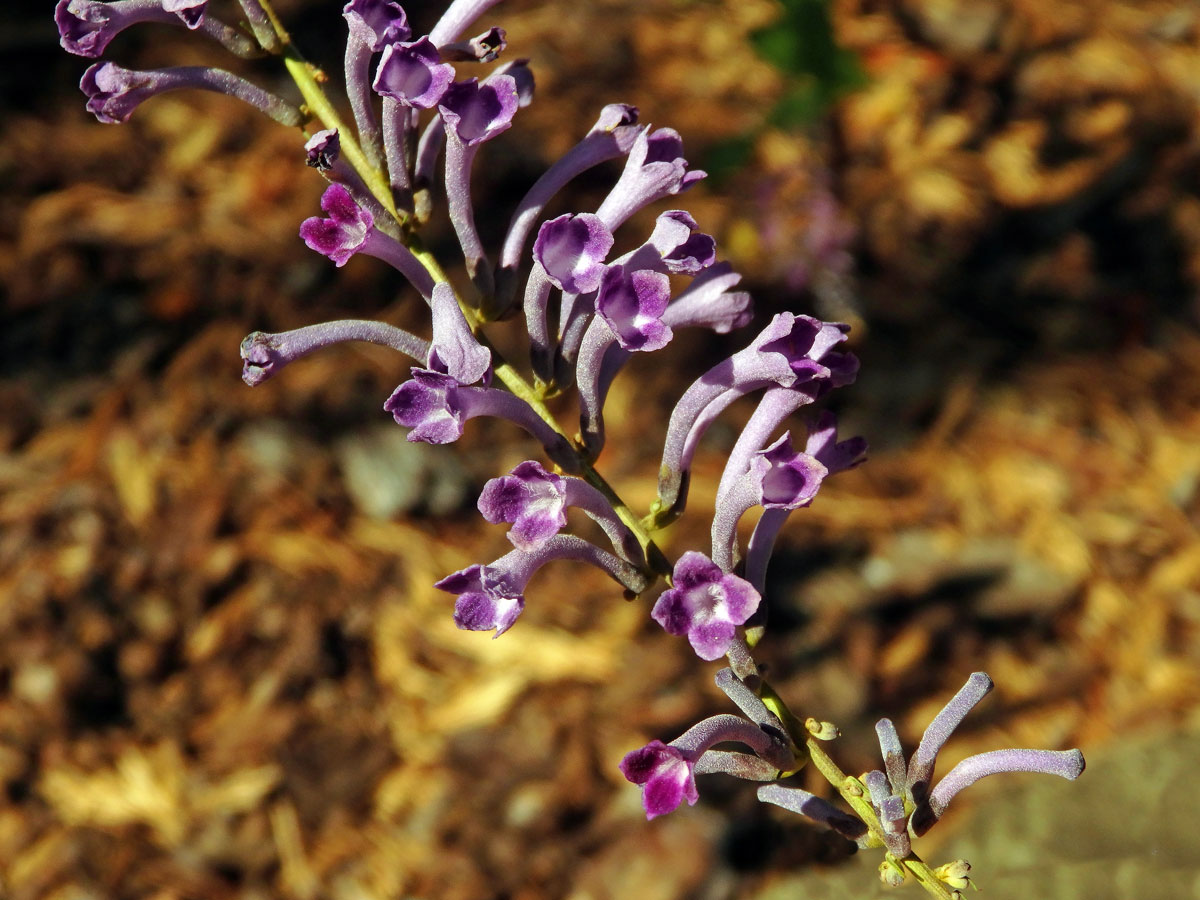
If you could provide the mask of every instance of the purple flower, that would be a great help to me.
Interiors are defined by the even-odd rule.
[[[397,423],[411,429],[407,437],[409,441],[436,444],[452,443],[462,436],[464,422],[468,418],[465,401],[469,396],[454,377],[439,372],[413,368],[411,379],[400,385],[384,404],[384,409],[392,414]]]
[[[597,216],[585,213],[577,215],[564,215],[546,222],[540,227],[533,249],[534,258],[543,266],[550,281],[554,286],[566,292],[578,294],[591,292],[598,288],[605,269],[604,261],[614,242],[613,236]]]
[[[575,536],[554,536],[531,551],[514,550],[488,565],[473,565],[441,580],[435,587],[458,595],[455,611],[455,621],[460,629],[482,631],[495,629],[497,637],[510,627],[524,608],[524,591],[531,578],[543,566],[552,560],[569,559],[590,563],[601,569],[628,589],[637,592],[646,588],[646,578],[637,568],[588,542]]]
[[[325,129],[315,133],[305,142],[306,162],[308,166],[323,172],[331,169],[337,160],[340,153],[340,137],[337,129]]]
[[[189,29],[196,29],[202,24],[207,6],[207,0],[161,0],[163,9],[178,16]]]
[[[351,37],[355,40],[368,46],[373,53],[381,51],[389,43],[406,40],[411,34],[406,15],[402,7],[392,0],[351,0],[343,7],[343,15],[347,23]]]
[[[794,509],[810,505],[829,469],[812,455],[795,451],[791,446],[789,433],[785,433],[773,444],[756,454],[751,463],[748,476],[759,504],[765,508]]]
[[[664,347],[672,338],[672,329],[663,322],[662,317],[670,301],[670,287],[667,275],[643,269],[628,274],[622,266],[612,266],[604,271],[597,294],[596,313],[611,330],[622,349],[636,351],[652,351]]]
[[[513,523],[508,536],[513,545],[520,550],[533,550],[555,535],[566,525],[565,511],[567,504],[565,479],[561,476],[548,472],[536,460],[519,463],[510,474],[487,482],[478,500],[478,508],[484,519],[493,524],[502,522]]]
[[[182,23],[192,30],[202,25],[207,0],[118,0],[108,3],[95,0],[59,0],[55,8],[54,17],[60,36],[61,47],[73,54],[91,58],[99,57],[117,34],[133,25],[146,22]]]
[[[695,758],[675,747],[654,740],[645,746],[626,755],[620,764],[620,769],[627,780],[643,787],[643,804],[648,820],[672,812],[686,799],[689,805],[695,805],[699,797],[694,778]]]
[[[528,403],[505,390],[493,388],[463,386],[451,375],[425,369],[413,368],[411,379],[400,385],[384,404],[385,411],[390,412],[397,423],[411,429],[407,437],[409,441],[442,444],[454,442],[462,435],[464,423],[469,419],[484,415],[506,419],[538,439],[554,461],[566,470],[577,468],[576,457],[566,439],[541,418]]]
[[[495,630],[494,638],[500,636],[512,626],[525,607],[524,584],[514,585],[503,567],[473,565],[436,582],[435,587],[459,596],[455,604],[454,621],[459,629],[474,631]]]
[[[441,62],[438,50],[425,36],[412,43],[391,43],[385,47],[377,69],[373,85],[376,92],[406,107],[421,109],[433,108],[440,101],[455,75],[453,66]]]
[[[694,275],[714,264],[716,253],[714,239],[709,235],[699,232],[697,223],[690,214],[682,210],[670,210],[659,215],[648,243],[656,251],[667,271],[672,273]]]
[[[727,261],[707,267],[699,273],[692,281],[672,302],[663,315],[663,320],[673,328],[692,327],[704,327],[723,334],[747,324],[753,315],[753,306],[749,293],[730,290],[743,279]]]
[[[491,367],[492,353],[475,338],[460,307],[452,286],[445,282],[439,282],[433,287],[432,302],[432,323],[433,337],[428,363],[428,369],[449,374],[461,385],[473,384],[483,378]]]
[[[486,63],[494,61],[507,47],[505,29],[497,27],[493,27],[469,40],[451,42],[437,47],[444,60]]]
[[[340,320],[320,323],[277,334],[253,332],[244,339],[239,351],[244,362],[242,379],[250,386],[256,386],[279,372],[284,366],[316,350],[346,341],[361,341],[389,347],[418,360],[425,360],[429,354],[429,343],[403,330],[382,322],[363,320]]]
[[[807,440],[805,452],[825,466],[831,474],[855,467],[864,461],[867,448],[867,441],[861,437],[854,437],[841,442],[837,442],[837,419],[835,414],[825,409],[819,416],[816,423]]]
[[[206,90],[230,95],[256,107],[282,124],[296,127],[303,123],[303,117],[298,109],[285,101],[225,70],[190,66],[145,71],[129,70],[108,61],[90,66],[81,78],[80,87],[88,98],[87,108],[101,123],[114,124],[126,121],[139,104],[160,93],[189,88]]]
[[[631,149],[624,169],[617,183],[596,212],[613,231],[641,208],[663,197],[681,192],[706,176],[702,170],[689,171],[687,162],[683,155],[682,141],[678,133],[668,127],[652,132],[642,132]]]
[[[308,218],[301,224],[300,235],[310,248],[332,260],[338,268],[344,266],[352,256],[364,246],[373,228],[374,218],[369,210],[359,206],[346,188],[338,184],[331,184],[321,198],[321,207],[329,216]]]
[[[706,660],[714,660],[726,653],[735,635],[737,626],[744,624],[759,606],[760,595],[747,581],[726,572],[701,553],[688,550],[676,563],[673,575],[673,587],[660,596],[653,607],[652,616],[668,633],[679,636],[686,635],[697,655]]]
[[[464,82],[455,82],[446,89],[438,105],[447,130],[454,135],[467,147],[475,147],[509,128],[518,106],[519,100],[516,82],[510,75],[481,83],[475,77]]]

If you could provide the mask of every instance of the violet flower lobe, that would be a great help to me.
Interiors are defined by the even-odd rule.
[[[507,536],[516,548],[528,551],[534,550],[566,526],[566,508],[573,507],[581,509],[598,524],[609,538],[619,556],[637,565],[643,564],[644,555],[635,536],[620,520],[607,498],[598,490],[580,478],[562,476],[549,472],[535,461],[525,461],[514,468],[510,474],[488,481],[478,499],[478,509],[487,521],[494,524],[502,522],[513,524]]]
[[[492,363],[492,353],[479,343],[472,332],[451,285],[439,281],[433,288],[431,304],[433,337],[428,358],[428,369],[452,376],[460,385],[469,385],[479,381],[490,371]]]
[[[684,191],[707,175],[701,170],[690,170],[683,154],[682,140],[677,132],[669,128],[663,128],[653,132],[645,131],[640,134],[629,152],[625,167],[618,181],[596,212],[613,232],[637,211],[661,198]]]
[[[565,470],[571,471],[577,467],[576,457],[566,439],[547,424],[525,401],[502,389],[464,386],[450,375],[426,369],[414,368],[410,379],[399,386],[384,404],[385,411],[390,412],[397,423],[411,429],[407,437],[409,441],[442,444],[454,442],[462,436],[464,423],[469,419],[484,415],[506,419],[526,431],[542,443],[548,455]]]
[[[649,819],[674,811],[685,800],[693,806],[698,798],[694,775],[706,773],[724,773],[757,780],[768,780],[794,765],[795,759],[785,736],[778,729],[761,727],[740,717],[726,714],[705,719],[668,744],[655,740],[625,755],[619,767],[627,780],[643,787],[643,806]],[[739,742],[751,748],[756,756],[712,750],[713,746],[725,742]]]
[[[455,608],[455,622],[459,629],[477,631],[495,630],[495,638],[511,627],[525,607],[524,592],[529,581],[542,566],[553,560],[566,559],[587,562],[599,568],[628,590],[637,593],[646,588],[646,578],[637,568],[578,537],[558,535],[550,538],[532,551],[514,550],[490,564],[470,566],[439,581],[434,587],[458,595]]]
[[[454,66],[441,62],[438,50],[425,36],[414,42],[394,42],[387,45],[383,50],[373,83],[374,91],[382,96],[410,109],[428,109],[436,106],[455,77]]]
[[[374,226],[374,217],[370,210],[358,203],[347,188],[335,182],[327,188],[321,199],[321,208],[327,213],[327,217],[310,217],[301,224],[300,236],[311,249],[328,257],[339,267],[344,266],[352,256],[360,251],[389,263],[408,279],[427,301],[431,299],[434,285],[432,277],[407,247]]]
[[[651,615],[668,633],[680,636],[685,635],[700,658],[711,661],[719,658],[727,652],[736,635],[736,628],[746,622],[758,607],[761,599],[758,592],[744,579],[724,571],[710,559],[697,551],[688,551],[682,555],[674,567],[672,588],[663,593],[655,603]]]
[[[207,0],[116,0],[109,2],[94,0],[58,0],[54,15],[63,49],[75,55],[91,58],[98,58],[118,34],[131,26],[144,23],[159,23],[181,25],[200,32],[223,44],[227,49],[239,56],[251,56],[255,49],[253,43],[228,25],[206,16]]]

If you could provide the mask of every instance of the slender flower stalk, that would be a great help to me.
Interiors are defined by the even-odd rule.
[[[114,124],[126,121],[138,105],[156,95],[182,89],[197,89],[226,94],[254,106],[281,124],[298,128],[305,118],[298,108],[282,99],[225,70],[209,67],[185,66],[143,71],[126,69],[109,61],[92,65],[82,76],[80,88],[88,97],[87,108],[101,123]]]

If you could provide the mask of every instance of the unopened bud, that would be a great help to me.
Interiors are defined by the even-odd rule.
[[[825,741],[832,741],[840,736],[840,731],[834,724],[829,722],[816,720],[815,718],[810,717],[805,720],[805,726],[808,732],[818,740]]]
[[[878,870],[880,881],[886,886],[892,888],[899,887],[905,882],[907,875],[905,868],[895,860],[888,857],[880,865]]]
[[[971,867],[968,861],[960,859],[940,866],[934,870],[936,876],[942,881],[954,889],[961,890],[971,886],[969,875]]]

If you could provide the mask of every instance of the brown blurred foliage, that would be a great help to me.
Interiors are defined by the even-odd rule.
[[[1,14],[6,51],[0,213],[0,786],[0,896],[14,898],[654,898],[764,896],[792,869],[840,863],[841,842],[754,802],[751,786],[708,779],[699,805],[648,825],[616,766],[623,752],[726,708],[707,667],[647,619],[650,596],[627,604],[605,579],[564,565],[538,576],[521,623],[499,641],[455,630],[436,578],[505,552],[505,537],[473,513],[473,490],[532,452],[510,429],[477,421],[454,449],[409,446],[379,408],[407,366],[378,348],[338,347],[251,391],[237,379],[241,335],[341,316],[373,316],[420,329],[420,308],[395,274],[364,258],[336,271],[295,237],[323,187],[298,155],[299,137],[217,96],[158,97],[119,129],[91,122],[73,85],[85,63],[58,52],[45,3]],[[1200,340],[1190,316],[1200,271],[1200,208],[1196,188],[1199,13],[1185,2],[837,1],[834,24],[872,78],[809,135],[762,131],[752,165],[718,188],[701,186],[683,202],[730,251],[768,312],[837,301],[858,324],[864,377],[838,399],[844,423],[878,448],[868,465],[833,480],[787,530],[771,575],[774,627],[761,648],[777,685],[798,712],[836,721],[847,735],[832,752],[850,770],[873,766],[871,723],[891,714],[909,743],[970,670],[988,670],[999,688],[947,749],[947,760],[1006,745],[1100,748],[1125,737],[1196,722],[1200,688]],[[516,54],[532,57],[540,96],[492,151],[477,187],[494,237],[529,180],[589,126],[602,102],[636,102],[646,121],[678,128],[698,159],[709,143],[758,127],[781,78],[747,49],[746,35],[775,14],[769,0],[590,0],[569,5],[520,0],[495,9]],[[617,381],[603,466],[635,509],[651,503],[659,434],[675,395],[732,341],[690,337]],[[674,552],[704,544],[714,485],[736,431],[731,424],[704,448],[691,513],[665,537]],[[146,66],[214,59],[214,50],[167,28],[116,42],[110,57]],[[337,3],[279,3],[304,49],[334,71],[339,61]],[[820,214],[840,253],[824,256],[810,229]],[[570,201],[586,208],[606,186],[586,178]],[[271,67],[255,64],[247,72],[285,91]],[[985,888],[991,859],[972,860]],[[433,6],[409,10],[427,27]]]

